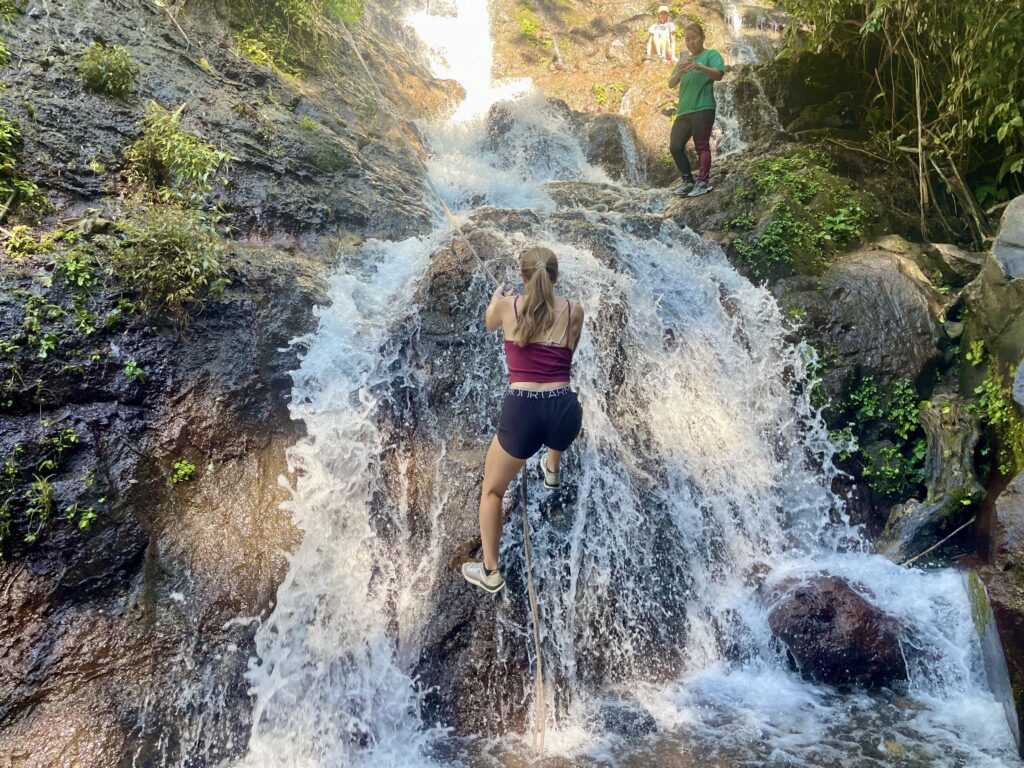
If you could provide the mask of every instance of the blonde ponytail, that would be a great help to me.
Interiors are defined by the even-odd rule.
[[[519,312],[515,343],[520,347],[525,347],[533,337],[549,329],[554,324],[554,286],[558,278],[558,263],[556,255],[550,249],[538,246],[527,249],[520,256],[521,273],[524,283],[524,295]]]

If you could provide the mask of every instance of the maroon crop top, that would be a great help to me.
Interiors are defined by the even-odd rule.
[[[522,382],[551,383],[569,381],[574,351],[571,347],[562,345],[563,338],[568,343],[567,335],[571,326],[571,301],[567,301],[567,305],[562,311],[568,310],[568,318],[566,330],[557,342],[550,339],[550,335],[562,313],[557,316],[547,339],[543,342],[534,342],[521,347],[511,340],[506,339],[504,344],[510,384]],[[516,320],[518,321],[517,295],[513,303]]]

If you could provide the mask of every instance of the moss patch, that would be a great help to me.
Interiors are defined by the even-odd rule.
[[[856,190],[844,179],[834,174],[823,159],[810,150],[803,150],[788,156],[762,158],[752,163],[749,172],[750,186],[737,189],[738,215],[732,219],[732,228],[739,236],[732,243],[733,250],[746,270],[757,280],[772,280],[795,274],[820,274],[831,264],[833,256],[842,248],[862,242],[871,232],[881,213],[876,199],[868,193]]]
[[[973,621],[978,637],[983,638],[987,630],[991,615],[991,609],[986,590],[982,581],[975,571],[971,570],[968,573],[967,588]]]

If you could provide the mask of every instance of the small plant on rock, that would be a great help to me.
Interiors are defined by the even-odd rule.
[[[184,104],[172,112],[151,101],[142,122],[143,135],[125,151],[127,163],[126,175],[130,183],[154,190],[164,200],[181,199],[197,202],[212,188],[217,172],[229,159],[229,155],[179,127]]]
[[[16,152],[21,149],[22,139],[21,132],[15,123],[9,119],[5,111],[0,108],[0,206],[4,206],[8,210],[13,210],[15,203],[37,206],[42,203],[42,198],[36,185],[20,176],[16,171]]]
[[[125,366],[123,372],[126,379],[131,382],[138,381],[144,381],[145,377],[144,370],[138,365],[136,361],[128,361]]]
[[[1002,372],[997,361],[990,357],[988,375],[974,391],[978,396],[978,402],[972,409],[978,416],[981,422],[994,433],[998,443],[998,468],[1000,473],[1009,477],[1024,469],[1024,419],[1019,413],[1013,399],[1012,386],[1013,376],[1006,377]]]
[[[217,219],[214,215],[195,209],[180,201],[154,202],[138,197],[131,201],[133,217],[118,224],[119,236],[104,236],[97,238],[109,251],[109,263],[112,271],[128,288],[137,294],[136,307],[147,314],[171,318],[181,327],[187,325],[189,314],[201,308],[206,297],[220,295],[227,284],[223,259],[227,247],[217,230]]]
[[[120,98],[124,96],[132,90],[139,70],[133,63],[130,53],[124,47],[116,45],[110,46],[98,41],[92,44],[83,54],[79,67],[79,73],[85,87],[91,91]]]
[[[172,469],[172,483],[176,484],[190,481],[192,478],[197,468],[196,465],[183,459],[174,462]]]

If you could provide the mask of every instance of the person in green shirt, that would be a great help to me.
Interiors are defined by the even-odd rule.
[[[684,181],[672,194],[694,197],[707,193],[713,189],[709,182],[711,159],[710,139],[716,106],[713,89],[714,82],[723,79],[725,72],[724,60],[718,51],[704,48],[705,35],[701,25],[692,22],[684,29],[684,41],[690,56],[682,56],[673,71],[668,82],[670,89],[679,86],[679,98],[670,138],[670,151]],[[692,136],[700,165],[698,179],[694,181],[685,147]]]

